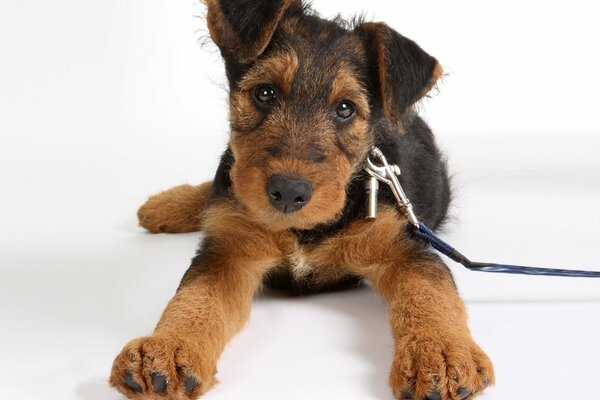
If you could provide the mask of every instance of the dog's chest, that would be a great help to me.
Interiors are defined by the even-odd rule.
[[[290,271],[295,278],[305,278],[311,274],[315,270],[313,266],[308,261],[305,253],[302,250],[298,249],[287,257],[289,264]]]

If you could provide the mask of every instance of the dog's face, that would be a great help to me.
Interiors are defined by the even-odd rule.
[[[208,0],[208,23],[211,36],[220,49],[224,59],[230,84],[231,149],[234,157],[230,175],[235,196],[249,211],[254,219],[274,230],[307,229],[335,220],[343,208],[346,200],[346,189],[376,139],[376,126],[382,123],[400,131],[402,118],[411,105],[429,91],[441,73],[440,65],[413,42],[399,35],[384,24],[360,23],[350,29],[335,21],[326,21],[308,13],[299,0]]]

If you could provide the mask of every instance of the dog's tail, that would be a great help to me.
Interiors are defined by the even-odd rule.
[[[152,196],[139,208],[137,213],[140,226],[153,233],[179,233],[199,231],[202,230],[202,216],[206,205],[212,192],[212,180],[197,186],[188,185],[188,184],[177,186]]]

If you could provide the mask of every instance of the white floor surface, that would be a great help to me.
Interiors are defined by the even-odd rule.
[[[137,172],[132,164],[123,173],[119,159],[104,165],[89,155],[88,162],[72,168],[69,162],[44,165],[35,162],[17,171],[2,170],[5,185],[17,189],[3,194],[0,283],[0,399],[55,400],[98,400],[122,398],[105,384],[113,358],[128,339],[149,333],[187,266],[201,235],[151,235],[136,227],[135,208],[145,197],[143,184],[127,185]],[[393,347],[384,306],[374,293],[367,289],[301,298],[285,298],[269,295],[257,298],[249,325],[228,347],[219,364],[219,384],[206,399],[391,399],[386,381]],[[585,159],[598,151],[598,142],[589,140],[590,146],[556,145],[571,154],[572,171],[554,171],[552,165],[537,171],[518,166],[519,152],[502,155],[502,147],[511,141],[496,141],[494,154],[478,161],[468,155],[486,152],[485,140],[468,138],[445,146],[456,171],[456,202],[444,237],[473,259],[600,270],[598,261],[599,218],[595,211],[600,201],[600,186],[595,165],[587,165]],[[469,272],[451,263],[460,290],[467,302],[473,335],[492,358],[497,370],[497,385],[486,393],[483,399],[596,399],[600,373],[600,280],[502,275]],[[541,155],[531,165],[545,165]],[[557,152],[553,163],[562,162]]]

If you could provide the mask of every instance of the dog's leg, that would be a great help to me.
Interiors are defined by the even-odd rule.
[[[198,231],[202,229],[202,217],[205,206],[211,194],[212,188],[212,182],[206,182],[198,186],[186,185],[177,186],[152,196],[140,207],[137,213],[140,227],[141,226],[153,233],[158,233],[162,232],[171,233],[181,233]]]
[[[182,281],[177,293],[168,305],[152,335],[136,339],[127,344],[114,362],[110,379],[110,383],[125,395],[135,399],[158,399],[162,393],[168,399],[195,399],[215,384],[216,363],[225,345],[235,333],[243,327],[249,315],[253,295],[261,283],[265,274],[281,260],[280,235],[268,233],[253,225],[242,217],[238,207],[213,205],[206,211],[207,236]]]
[[[209,254],[214,250],[207,248],[196,263],[188,270],[177,293],[168,305],[152,335],[136,339],[128,343],[114,362],[109,383],[126,396],[136,399],[155,399],[156,394],[163,395],[170,399],[194,399],[205,392],[215,383],[216,363],[226,343],[246,322],[250,312],[251,300],[270,264],[246,258]]]
[[[432,255],[421,255],[412,259],[383,266],[371,279],[389,305],[390,318],[395,342],[395,353],[389,382],[397,399],[462,399],[481,392],[494,381],[493,368],[488,358],[472,338],[467,323],[467,317],[464,305],[457,292],[450,273],[440,259]]]
[[[398,217],[397,212],[390,209],[381,209],[376,220],[364,220],[353,223],[346,231],[312,254],[312,263],[323,265],[333,264],[348,266],[352,273],[367,278],[387,302],[395,344],[395,353],[389,381],[396,399],[461,400],[479,393],[494,381],[493,367],[487,356],[474,341],[468,328],[465,307],[457,292],[451,273],[439,258],[407,235],[406,221]]]

